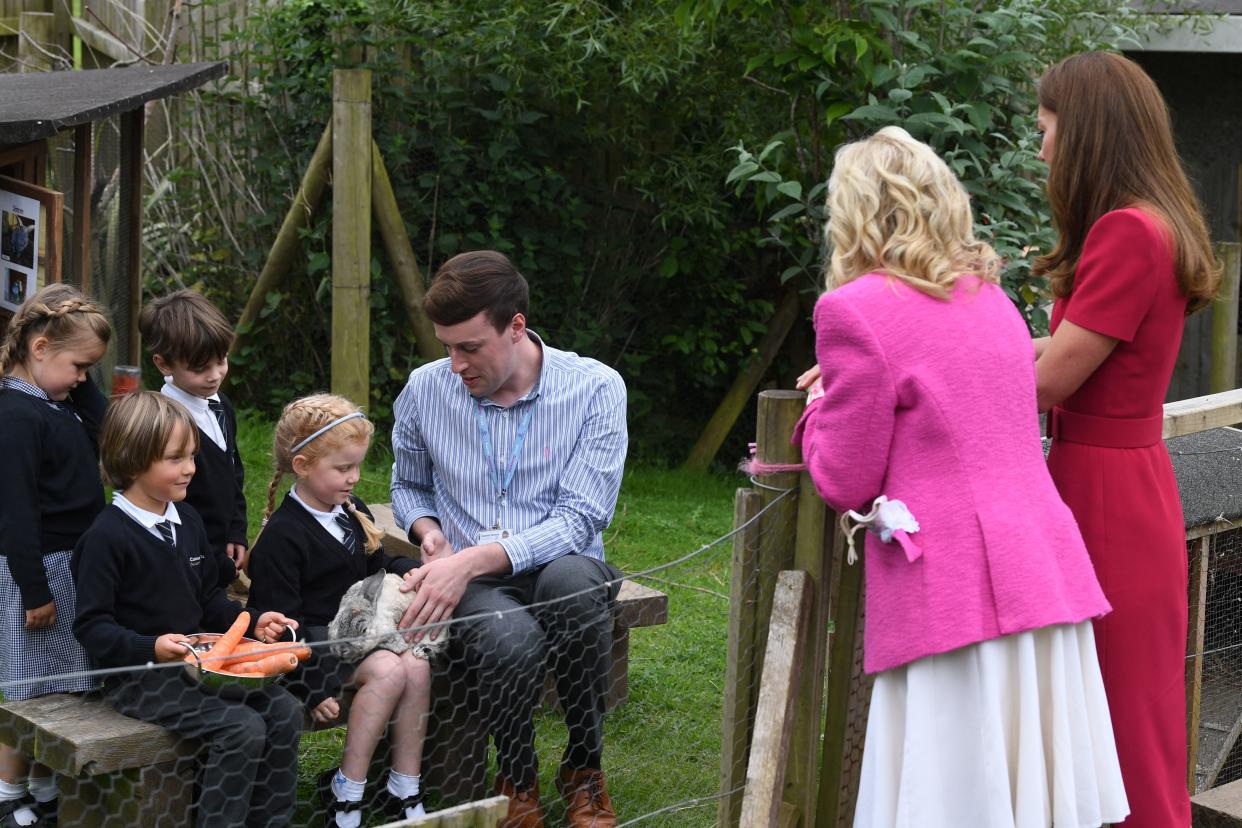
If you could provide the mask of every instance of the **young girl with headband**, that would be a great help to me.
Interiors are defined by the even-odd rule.
[[[95,687],[87,655],[72,635],[76,596],[70,569],[71,550],[105,505],[98,465],[98,437],[107,402],[85,371],[104,355],[112,330],[101,308],[68,284],[51,284],[32,295],[11,318],[0,349],[0,453],[5,462],[0,479],[0,691],[9,702],[55,693],[81,691]],[[30,763],[13,747],[0,746],[0,827],[54,824],[58,789],[49,769]]]
[[[381,534],[364,502],[352,495],[374,428],[354,404],[337,395],[319,394],[294,401],[286,407],[276,427],[273,451],[275,471],[269,490],[266,524],[249,555],[250,606],[279,611],[299,621],[309,641],[328,640],[327,629],[348,587],[381,570],[404,575],[416,567],[413,559],[387,556],[380,545]],[[392,722],[392,765],[373,808],[391,819],[409,819],[423,814],[420,768],[430,693],[430,664],[410,651],[401,655],[384,650],[373,651],[357,664],[347,664],[318,646],[294,679],[293,692],[303,697],[316,722],[330,722],[341,716],[343,695],[353,695],[348,714],[348,729],[340,767],[327,770],[319,779],[320,796],[327,811],[327,826],[355,828],[360,824],[367,769],[380,738]],[[280,506],[273,510],[280,482],[287,473],[298,478]]]

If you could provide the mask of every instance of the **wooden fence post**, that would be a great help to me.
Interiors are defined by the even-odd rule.
[[[119,223],[124,226],[124,256],[128,298],[127,340],[124,357],[127,364],[139,366],[141,353],[138,320],[142,302],[142,272],[141,255],[142,251],[144,142],[145,120],[143,107],[139,107],[121,114],[119,182],[120,191],[118,210]]]
[[[364,69],[335,69],[334,74],[332,141],[333,173],[331,389],[366,410],[369,406],[369,321],[371,215],[372,142],[371,127],[371,71]]]
[[[1223,266],[1220,290],[1212,305],[1212,338],[1209,389],[1209,393],[1218,393],[1236,388],[1238,379],[1237,370],[1239,279],[1242,263],[1242,243],[1218,243],[1216,252]]]
[[[734,530],[741,530],[734,536],[726,669],[722,723],[721,782],[717,824],[723,828],[736,827],[740,816],[752,730],[754,707],[757,695],[756,672],[755,614],[757,609],[759,532],[757,522],[751,523],[760,510],[760,495],[752,489],[738,489],[735,498]]]
[[[784,494],[798,485],[798,472],[784,472],[765,476],[755,484],[761,499],[762,510],[784,495],[784,500],[771,508],[760,518],[760,542],[757,620],[755,640],[766,641],[774,591],[778,573],[793,568],[796,518],[798,499]],[[759,463],[776,465],[797,464],[801,461],[800,449],[790,443],[794,428],[805,407],[806,394],[800,391],[767,390],[759,393],[756,450],[755,458]]]
[[[51,13],[27,11],[22,11],[19,16],[19,37],[18,56],[21,72],[51,71],[52,61],[47,51],[52,47],[55,25],[55,15]]]
[[[814,587],[810,576],[805,572],[794,570],[779,573],[774,593],[771,619],[746,781],[746,788],[740,824],[746,828],[776,828],[777,824],[795,823],[800,815],[782,800],[784,781],[792,736],[795,707],[794,700],[798,687],[808,629]]]
[[[1187,704],[1187,778],[1188,790],[1193,797],[1197,792],[1197,771],[1201,717],[1202,680],[1203,676],[1203,653],[1205,642],[1207,587],[1212,539],[1210,534],[1192,541],[1189,553],[1189,607],[1187,653],[1185,665],[1185,680]]]

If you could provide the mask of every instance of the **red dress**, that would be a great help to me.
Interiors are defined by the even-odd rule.
[[[1183,515],[1171,462],[1161,437],[1162,406],[1181,342],[1187,300],[1178,287],[1171,244],[1162,220],[1133,207],[1104,214],[1090,229],[1077,267],[1072,295],[1055,303],[1051,322],[1054,332],[1062,320],[1120,340],[1112,353],[1076,392],[1050,413],[1052,444],[1048,465],[1057,487],[1079,523],[1098,578],[1113,611],[1095,623],[1098,655],[1113,722],[1122,775],[1132,811],[1125,828],[1185,828],[1190,825],[1187,767],[1184,661],[1187,636],[1187,558]]]

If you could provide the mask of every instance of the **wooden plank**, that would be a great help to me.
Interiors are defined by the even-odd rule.
[[[1242,779],[1222,786],[1205,791],[1193,797],[1191,801],[1192,817],[1192,825],[1196,828],[1242,828]]]
[[[1237,366],[1239,279],[1242,262],[1242,244],[1223,242],[1216,245],[1216,253],[1222,265],[1222,277],[1219,293],[1212,303],[1211,355],[1209,389],[1210,393],[1218,393],[1235,388],[1238,384]]]
[[[53,46],[55,18],[51,13],[28,11],[22,11],[19,17],[19,40],[18,59],[21,72],[44,72],[52,70],[52,60],[48,50]]]
[[[805,667],[801,674],[795,718],[795,734],[790,756],[786,782],[785,799],[802,817],[801,828],[814,828],[818,795],[819,758],[824,716],[824,679],[830,614],[828,578],[831,574],[833,534],[836,530],[836,515],[827,508],[808,473],[800,474],[795,551],[795,568],[809,574],[814,588],[814,599],[811,611],[811,634],[806,644]]]
[[[105,774],[157,764],[192,755],[195,751],[195,742],[183,740],[161,727],[120,715],[103,701],[64,694],[53,694],[34,699],[0,705],[0,741],[18,748],[30,750],[38,761],[58,772],[72,776]]]
[[[10,37],[19,36],[20,30],[20,16],[5,16],[0,18],[0,37]]]
[[[141,355],[138,322],[142,301],[142,255],[144,124],[144,110],[140,107],[121,114],[120,159],[119,179],[120,185],[119,201],[120,219],[124,234],[124,256],[127,287],[128,321],[125,360],[128,365],[139,365]]]
[[[334,73],[333,108],[333,167],[331,388],[333,392],[351,400],[365,411],[369,406],[370,273],[372,145],[371,124],[371,72],[365,69],[336,69]]]
[[[1242,388],[1164,404],[1163,439],[1185,435],[1242,422]]]
[[[388,823],[378,828],[465,828],[475,828],[475,826],[494,826],[507,815],[508,798],[501,795],[490,798],[437,811],[420,818]]]
[[[1207,587],[1212,536],[1206,536],[1194,542],[1190,560],[1189,585],[1189,607],[1187,653],[1185,665],[1185,679],[1187,706],[1188,763],[1187,768],[1188,790],[1192,796],[1196,793],[1201,713],[1201,704],[1203,669],[1203,657],[1207,608]]]
[[[775,828],[779,823],[789,747],[791,742],[795,709],[793,702],[798,686],[809,623],[814,587],[810,576],[804,572],[790,569],[779,574],[775,590],[749,761],[740,824],[749,828]]]
[[[403,298],[406,314],[414,331],[416,346],[420,355],[429,362],[444,357],[443,348],[436,337],[433,324],[423,311],[424,281],[409,239],[378,144],[372,141],[372,194],[374,218]]]
[[[722,717],[722,742],[720,794],[717,824],[723,828],[736,826],[740,817],[756,695],[754,685],[757,658],[755,654],[755,617],[758,585],[757,568],[759,533],[757,522],[752,522],[760,507],[760,495],[752,489],[737,489],[735,496],[734,530],[750,524],[734,536],[731,573],[730,609],[727,639],[727,654]]]
[[[857,775],[865,733],[870,694],[868,681],[863,674],[861,664],[864,599],[863,595],[864,571],[863,558],[853,565],[846,565],[846,542],[840,532],[833,535],[833,594],[831,598],[833,631],[829,640],[827,686],[827,711],[824,729],[816,823],[817,828],[834,828],[851,825],[857,786]]]
[[[89,294],[91,287],[91,240],[93,169],[93,124],[84,124],[74,128],[74,152],[73,235],[72,243],[73,257],[73,282],[85,293]]]
[[[83,17],[75,17],[71,20],[75,35],[91,49],[104,55],[111,60],[117,62],[130,62],[135,60],[137,56],[134,51],[99,25]]]

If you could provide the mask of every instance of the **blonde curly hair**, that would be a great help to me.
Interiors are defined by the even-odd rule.
[[[337,418],[361,412],[358,406],[342,396],[330,394],[317,394],[298,399],[286,405],[276,426],[273,444],[274,475],[269,485],[264,522],[274,511],[276,498],[283,476],[293,473],[293,457],[301,456],[312,462],[347,444],[361,442],[369,444],[374,432],[374,425],[363,416],[339,424],[316,438],[295,453],[292,448]],[[363,530],[365,547],[368,554],[380,548],[383,533],[363,512],[357,511],[351,501],[346,501],[343,507],[356,518]]]
[[[959,277],[971,273],[990,283],[999,282],[999,260],[991,246],[974,238],[972,214],[968,194],[951,171],[930,147],[912,138],[903,128],[890,126],[863,140],[844,145],[838,150],[828,188],[826,237],[829,251],[825,282],[829,291],[870,272],[884,272],[935,298],[947,299]]]

